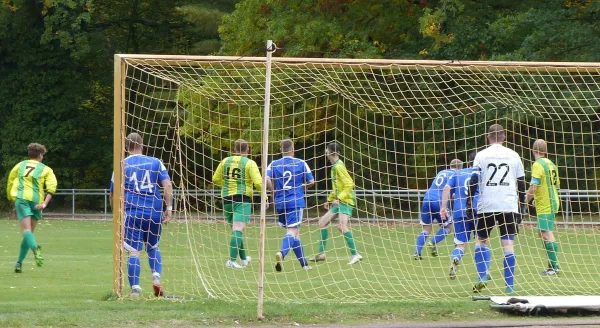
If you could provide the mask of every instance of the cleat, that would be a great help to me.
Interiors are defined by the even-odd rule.
[[[137,287],[133,287],[129,295],[129,297],[134,298],[138,298],[140,295],[142,290],[139,286]]]
[[[488,283],[487,277],[485,278],[480,278],[475,285],[474,284],[473,291],[474,293],[478,293],[487,286],[487,281]]]
[[[281,252],[277,252],[276,255],[276,260],[275,269],[277,272],[281,272],[283,269],[282,263],[284,258]]]
[[[326,259],[325,253],[320,253],[316,255],[309,261],[313,262],[316,262],[325,261]]]
[[[355,264],[361,261],[362,261],[363,257],[359,254],[358,253],[355,255],[353,255],[348,263],[350,265]]]
[[[434,257],[437,257],[438,255],[437,246],[430,241],[427,244],[428,248],[430,248],[431,255]]]
[[[160,281],[160,278],[156,277],[154,277],[153,280],[153,288],[155,297],[163,297],[164,295],[163,288]]]
[[[243,268],[244,266],[244,268],[248,266],[249,262],[251,261],[251,257],[249,255],[248,257],[247,255],[246,260],[241,260],[241,264]]]
[[[540,275],[548,276],[552,276],[559,275],[559,270],[556,270],[552,268],[549,268],[540,273],[542,274]]]
[[[225,266],[229,268],[238,269],[242,269],[243,267],[235,261],[228,260]]]
[[[313,269],[308,265],[306,265],[302,267],[302,270],[307,271],[309,271]]]
[[[458,268],[459,262],[458,258],[456,258],[452,260],[452,264],[449,271],[449,275],[451,280],[455,280],[458,272]]]
[[[514,292],[514,288],[512,287],[506,287],[505,292],[505,294],[513,294]]]
[[[414,260],[422,260],[422,256],[418,254],[414,254],[413,257]]]
[[[15,273],[21,273],[22,271],[22,264],[18,262],[17,262],[15,266],[15,270],[14,268]]]
[[[42,246],[38,245],[37,246],[33,251],[36,263],[36,264],[38,267],[42,267],[43,265],[43,260],[44,260],[41,253],[41,247]]]

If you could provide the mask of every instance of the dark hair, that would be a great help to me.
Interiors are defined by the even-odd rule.
[[[293,150],[293,141],[289,139],[284,139],[286,140],[282,140],[280,144],[281,150],[283,153],[287,153]]]
[[[249,147],[248,148],[248,143],[246,140],[242,139],[239,139],[235,141],[234,147],[234,151],[239,154],[247,152]]]
[[[134,150],[141,149],[143,148],[143,140],[141,136],[137,133],[134,132],[129,134],[126,138],[125,145],[127,151],[130,152]]]
[[[30,143],[27,148],[29,157],[32,158],[36,158],[46,153],[47,151],[44,145],[43,145],[36,143]]]
[[[328,144],[326,148],[329,153],[336,153],[339,155],[341,151],[341,146],[336,142],[332,142]]]
[[[478,151],[473,151],[469,153],[468,158],[468,162],[472,163],[474,160],[476,156],[477,152]]]

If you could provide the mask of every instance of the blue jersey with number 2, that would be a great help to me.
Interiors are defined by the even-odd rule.
[[[424,201],[437,201],[441,202],[442,198],[442,194],[444,186],[446,185],[448,181],[455,173],[455,171],[447,169],[441,171],[437,174],[430,187],[426,193],[424,197]]]
[[[125,211],[128,216],[133,216],[139,218],[160,218],[163,208],[162,209],[163,202],[160,190],[160,183],[170,178],[163,163],[158,159],[153,157],[142,155],[131,155],[124,159],[124,169],[125,173],[124,182],[124,203]],[[111,181],[110,191],[113,192],[113,185],[114,181]]]
[[[268,166],[266,175],[274,181],[275,197],[275,206],[278,211],[289,209],[305,208],[306,204],[304,196],[304,184],[314,180],[312,173],[305,161],[297,158],[287,156],[274,161]]]

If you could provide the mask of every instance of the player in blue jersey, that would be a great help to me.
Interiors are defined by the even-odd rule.
[[[283,260],[291,248],[300,262],[301,267],[305,270],[310,270],[299,236],[299,227],[302,221],[303,212],[306,206],[304,194],[304,189],[314,185],[314,178],[306,162],[300,159],[294,157],[294,145],[290,139],[282,140],[280,144],[283,157],[270,163],[266,172],[267,178],[267,188],[273,191],[275,208],[278,214],[279,225],[287,229],[286,234],[283,239],[281,249],[276,255],[276,262],[275,269],[279,272],[283,270]]]
[[[153,286],[155,296],[163,296],[163,290],[160,280],[162,269],[162,258],[159,247],[162,225],[167,223],[171,220],[172,212],[172,185],[167,171],[164,165],[159,159],[143,155],[143,139],[138,133],[130,133],[126,139],[126,149],[129,154],[124,160],[124,208],[125,214],[124,247],[128,254],[128,277],[131,288],[130,297],[137,297],[141,294],[140,279],[140,252],[145,244],[152,274]],[[166,205],[166,209],[163,214],[163,198],[160,191],[160,185],[164,188],[164,201]],[[114,186],[114,178],[110,187],[112,202],[112,194]]]
[[[433,229],[433,221],[436,221],[441,227],[428,245],[430,247],[432,256],[437,256],[437,244],[442,241],[452,231],[452,218],[441,218],[440,212],[443,189],[449,179],[454,175],[457,170],[461,169],[463,165],[462,161],[457,159],[453,159],[450,164],[450,169],[444,169],[437,174],[430,187],[423,198],[420,223],[423,229],[421,233],[417,236],[416,244],[416,248],[413,256],[415,260],[422,260],[422,250],[427,240]]]
[[[451,197],[453,198],[452,215],[455,234],[454,242],[455,248],[451,254],[451,266],[449,272],[450,279],[455,279],[458,270],[458,266],[465,252],[466,243],[470,241],[471,237],[475,230],[475,213],[473,209],[476,209],[477,203],[477,195],[473,196],[472,204],[468,204],[470,180],[472,175],[477,172],[473,167],[469,167],[457,171],[448,181],[443,190],[440,215],[443,218],[450,217],[450,211],[447,203]],[[469,156],[469,162],[472,165],[476,152],[472,152]]]

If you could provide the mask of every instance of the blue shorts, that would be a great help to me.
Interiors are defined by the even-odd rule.
[[[281,227],[288,228],[298,227],[302,221],[304,208],[298,208],[288,209],[282,208],[284,209],[278,209],[278,223]]]
[[[127,251],[142,251],[144,244],[147,244],[147,250],[153,248],[157,248],[159,244],[162,227],[161,217],[147,218],[143,218],[132,216],[126,216],[124,234],[124,246]]]
[[[445,218],[443,221],[440,215],[440,201],[434,201],[424,200],[422,206],[421,212],[421,216],[420,225],[427,225],[432,224],[434,220],[441,226],[447,226],[452,223],[452,218]]]
[[[464,244],[470,241],[472,236],[475,232],[475,224],[474,219],[470,219],[466,217],[462,217],[464,218],[455,219],[454,224],[455,233],[454,244]]]

